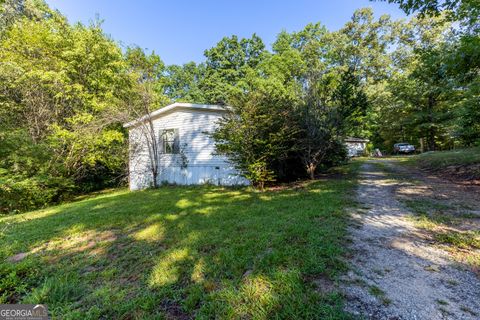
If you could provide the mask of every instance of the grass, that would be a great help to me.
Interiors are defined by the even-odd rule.
[[[119,190],[71,203],[19,215],[0,217],[0,303],[46,303],[53,318],[74,319],[120,318],[133,319],[197,318],[202,319],[263,319],[278,318],[301,319],[342,319],[350,317],[342,311],[342,296],[334,290],[325,290],[317,284],[332,283],[347,268],[344,261],[347,218],[346,208],[353,204],[348,196],[355,185],[355,173],[360,165],[356,162],[344,168],[348,176],[324,179],[304,186],[260,193],[247,188],[233,189],[209,186],[201,187],[163,187],[159,189],[134,192]],[[25,258],[11,261],[19,253],[27,254]]]
[[[381,300],[384,305],[388,305],[391,304],[391,300],[388,298],[386,296],[385,292],[377,286],[373,285],[369,287],[369,292],[378,299]]]
[[[412,165],[418,166],[424,169],[430,170],[441,174],[450,167],[456,168],[467,167],[463,172],[449,172],[446,174],[459,175],[464,177],[462,178],[475,179],[480,179],[480,170],[478,166],[480,163],[480,147],[474,147],[476,148],[461,149],[448,151],[434,152],[428,152],[410,157],[399,158],[399,161]]]
[[[448,244],[462,249],[468,249],[472,248],[476,249],[480,249],[480,231],[466,231],[464,232],[452,231],[440,233],[435,235],[435,239],[439,242],[444,244]]]
[[[477,216],[467,214],[457,215],[453,216],[438,208],[447,210],[450,208],[443,208],[444,204],[433,205],[428,211],[428,205],[430,201],[426,199],[412,199],[403,201],[406,206],[414,213],[411,217],[416,226],[427,231],[432,235],[432,239],[438,244],[445,245],[457,260],[469,266],[480,275],[480,255],[478,251],[480,248],[480,231],[476,230],[456,230],[455,225],[461,225],[467,219],[477,218]]]
[[[436,152],[429,152],[418,155],[412,158],[420,162],[421,165],[429,167],[433,169],[440,169],[448,166],[457,165],[465,165],[476,164],[480,163],[480,146],[475,148],[461,149],[448,151]]]
[[[447,224],[452,224],[461,217],[455,217],[451,215],[446,213],[451,209],[448,205],[430,199],[424,198],[419,199],[411,198],[409,199],[402,199],[402,202],[415,214],[410,218],[415,222],[418,227],[429,230],[434,230],[438,225]]]
[[[469,220],[474,220],[478,219],[478,215],[467,211],[473,209],[465,204],[453,204],[449,202],[443,202],[428,195],[422,195],[410,196],[409,198],[401,197],[398,199],[413,213],[410,217],[417,227],[423,229],[428,232],[436,243],[444,246],[452,254],[455,259],[473,269],[476,273],[480,274],[480,231],[476,230],[465,230],[462,226],[469,226]],[[471,161],[476,161],[475,155],[477,151],[473,149],[457,151],[465,156],[464,158],[454,159],[450,158],[453,152],[442,152],[426,154],[413,157],[407,157],[396,159],[398,163],[418,166],[418,158],[422,157],[426,158],[445,159],[449,159],[449,161],[444,161],[442,165],[447,165],[472,163]],[[391,179],[408,183],[414,185],[420,182],[411,178],[407,172],[397,172],[383,163],[376,163],[377,166],[387,173]],[[435,164],[431,164],[432,167],[440,168],[442,166]]]
[[[451,245],[457,248],[466,249],[480,249],[480,231],[458,231],[450,229],[449,227],[460,223],[465,219],[476,218],[475,215],[466,214],[454,216],[446,213],[447,210],[452,209],[448,205],[436,202],[426,199],[409,199],[402,202],[416,214],[410,218],[416,223],[417,227],[434,232],[434,239],[439,243]]]

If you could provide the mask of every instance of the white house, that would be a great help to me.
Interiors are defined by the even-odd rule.
[[[365,155],[366,151],[366,147],[369,140],[367,139],[349,137],[344,140],[344,141],[347,148],[349,158],[350,157],[352,157]]]
[[[249,183],[247,179],[243,178],[225,156],[216,154],[214,139],[210,135],[216,128],[219,120],[227,111],[226,107],[215,105],[207,105],[184,103],[174,103],[123,125],[129,130],[129,143],[130,147],[129,164],[129,182],[131,191],[153,186],[153,177],[152,168],[156,163],[157,171],[157,184],[165,183],[185,185],[209,183],[219,185],[244,185]]]

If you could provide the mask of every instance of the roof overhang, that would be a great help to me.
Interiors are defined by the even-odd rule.
[[[367,139],[351,137],[348,137],[343,140],[346,142],[356,142],[360,143],[365,142],[369,142],[369,140]]]
[[[181,103],[174,103],[172,104],[161,108],[139,118],[124,124],[123,127],[128,128],[132,127],[145,121],[149,119],[157,118],[163,114],[171,111],[178,108],[202,110],[209,111],[228,111],[229,107],[228,106],[214,105],[203,104]]]

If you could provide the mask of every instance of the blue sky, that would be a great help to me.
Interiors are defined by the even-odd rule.
[[[137,45],[149,51],[154,50],[166,64],[181,64],[191,61],[200,62],[204,60],[203,51],[213,46],[223,37],[235,34],[241,37],[248,37],[255,33],[263,39],[269,49],[278,34],[281,30],[296,31],[301,29],[309,22],[320,22],[332,30],[336,30],[349,20],[355,9],[365,7],[372,7],[377,15],[389,14],[394,18],[400,18],[405,16],[396,5],[383,2],[371,2],[367,0],[299,0],[294,1],[254,0],[231,1],[209,0],[196,1],[176,0],[167,1],[127,0],[46,0],[50,6],[59,10],[73,23],[79,21],[87,24],[97,15],[104,20],[103,29],[123,46]]]

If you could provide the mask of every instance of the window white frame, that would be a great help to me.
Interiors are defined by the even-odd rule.
[[[178,154],[179,152],[179,138],[178,129],[165,129],[161,131],[160,137],[161,153],[166,154]]]

